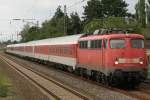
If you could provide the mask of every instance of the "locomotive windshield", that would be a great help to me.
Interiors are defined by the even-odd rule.
[[[132,39],[131,42],[131,47],[134,48],[144,48],[144,40],[142,39]]]
[[[123,39],[111,39],[110,42],[110,47],[113,48],[125,48],[125,40]]]

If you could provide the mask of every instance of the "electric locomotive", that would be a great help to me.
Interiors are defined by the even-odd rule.
[[[95,77],[97,81],[101,81],[112,85],[117,84],[117,85],[122,83],[131,84],[134,86],[138,85],[146,79],[147,75],[147,68],[148,64],[147,59],[145,46],[144,42],[144,38],[142,35],[136,34],[127,34],[127,31],[118,30],[114,30],[110,29],[112,30],[105,30],[97,31],[96,30],[95,35],[91,35],[79,38],[78,58],[78,66],[83,66],[79,68],[82,72],[87,72],[90,76]]]

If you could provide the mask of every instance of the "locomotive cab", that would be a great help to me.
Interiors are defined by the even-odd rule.
[[[110,36],[109,40],[107,54],[106,52],[104,59],[105,57],[105,68],[109,69],[107,73],[107,74],[111,74],[111,78],[112,76],[114,80],[118,82],[120,81],[133,82],[136,84],[138,84],[143,81],[147,78],[147,69],[148,63],[146,57],[146,51],[144,43],[144,37],[140,35],[134,34],[118,34],[120,35],[116,35]]]

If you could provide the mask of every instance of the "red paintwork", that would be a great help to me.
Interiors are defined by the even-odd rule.
[[[41,45],[35,46],[35,52],[33,53],[38,54],[49,55],[60,56],[65,57],[76,58],[76,54],[77,50],[76,52],[77,46],[77,44],[73,44],[71,45]]]
[[[141,35],[135,34],[128,35],[124,34],[113,34],[109,35],[94,35],[86,37],[80,38],[80,40],[78,41],[89,40],[103,39],[107,39],[109,40],[113,38],[114,39],[119,38],[123,38],[127,41],[129,41],[126,44],[126,48],[120,49],[114,49],[110,48],[110,45],[108,41],[108,48],[105,49],[104,47],[100,49],[82,49],[78,48],[78,61],[80,64],[89,65],[90,65],[91,69],[92,67],[107,68],[122,68],[143,68],[147,67],[146,53],[146,49],[141,49],[131,48],[130,42],[130,38],[139,38],[143,39],[145,38]],[[138,58],[143,58],[144,64],[124,63],[116,65],[115,63],[116,59],[117,58],[123,58],[127,59]]]
[[[19,51],[24,51],[24,47],[22,46],[18,47],[11,48],[14,50]]]
[[[35,46],[34,52],[35,54],[39,54],[48,55],[49,54],[49,50],[48,45],[37,45],[39,46]]]
[[[77,44],[74,44],[70,45],[55,45],[49,46],[49,54],[52,55],[65,57],[76,58],[77,54],[77,50],[76,52],[77,48]]]
[[[123,38],[127,41],[129,41],[126,44],[126,48],[120,49],[114,49],[110,48],[110,43],[108,42],[108,48],[101,47],[103,48],[99,49],[80,49],[78,45],[79,44],[55,45],[36,45],[35,48],[32,46],[18,47],[17,47],[13,50],[17,50],[24,51],[24,47],[25,48],[25,52],[32,53],[33,49],[34,48],[34,54],[52,55],[57,56],[65,57],[76,58],[77,59],[77,63],[85,65],[89,65],[91,68],[95,66],[95,67],[104,68],[125,68],[143,68],[147,67],[146,52],[145,48],[143,49],[139,49],[131,48],[130,41],[129,43],[130,38],[140,38],[144,39],[145,38],[141,35],[135,34],[125,35],[127,34],[113,34],[109,35],[92,35],[80,38],[79,41],[87,40],[106,39],[109,41],[110,39],[115,38]],[[137,58],[142,58],[144,62],[144,64],[140,64],[126,63],[115,65],[115,62],[117,58],[124,58],[128,59]]]
[[[25,52],[30,53],[34,52],[33,51],[33,47],[31,46],[26,46],[24,47],[25,51]]]

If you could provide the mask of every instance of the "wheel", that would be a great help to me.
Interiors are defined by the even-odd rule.
[[[68,67],[67,69],[70,73],[74,73],[72,72],[74,71],[72,67]]]

